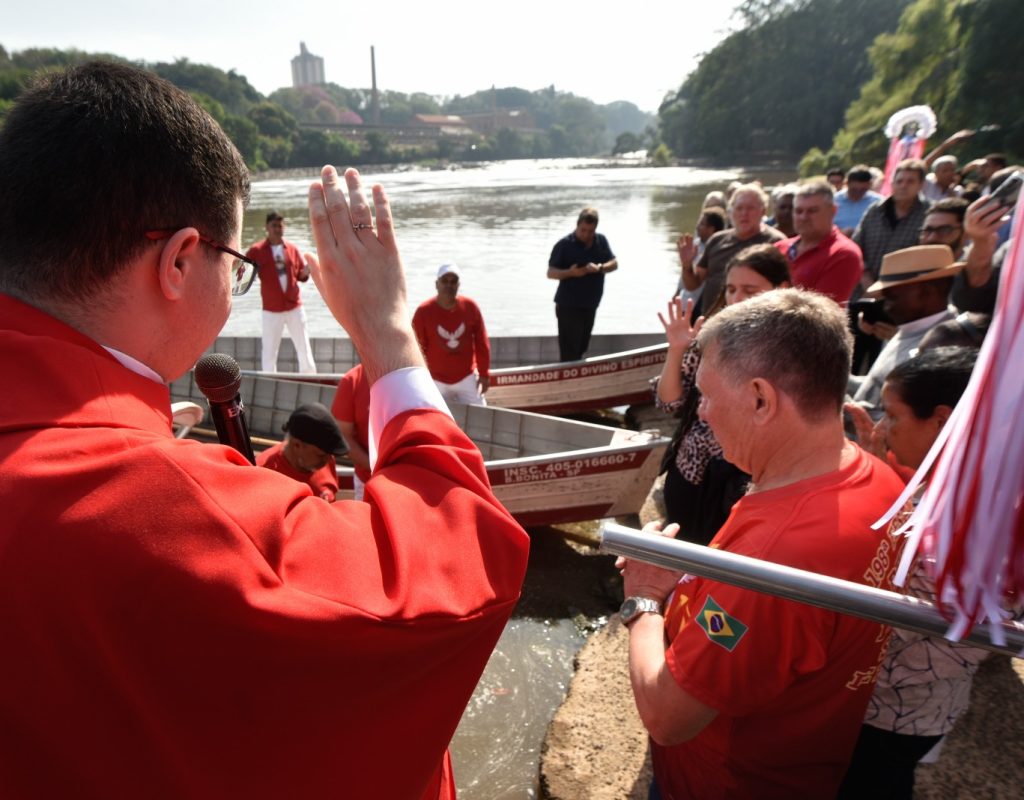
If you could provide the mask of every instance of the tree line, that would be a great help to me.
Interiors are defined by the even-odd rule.
[[[602,105],[552,87],[533,92],[514,87],[483,90],[464,97],[441,98],[422,93],[379,92],[380,121],[385,124],[409,125],[417,114],[463,114],[488,112],[494,107],[527,111],[535,122],[534,130],[500,129],[492,135],[463,140],[440,136],[436,140],[417,147],[395,147],[381,132],[370,132],[359,143],[332,131],[304,126],[311,124],[356,124],[370,119],[371,92],[367,89],[341,87],[333,83],[297,88],[282,88],[264,97],[240,74],[180,59],[171,63],[139,64],[189,92],[228,133],[251,169],[310,167],[328,163],[350,164],[418,161],[434,159],[478,160],[586,156],[609,152],[618,139],[631,144],[653,130],[655,117],[624,101]],[[116,55],[44,48],[8,52],[0,45],[0,119],[36,73],[72,65],[96,57],[126,62]]]
[[[1024,156],[1024,67],[1013,50],[1024,32],[1019,0],[747,0],[738,9],[742,26],[709,51],[676,92],[669,93],[658,110],[658,129],[662,140],[675,156],[719,160],[800,159],[800,174],[819,174],[829,167],[884,162],[888,145],[883,129],[890,114],[906,106],[928,104],[935,110],[940,126],[933,143],[962,128],[989,128],[958,151],[967,159],[997,149]]]

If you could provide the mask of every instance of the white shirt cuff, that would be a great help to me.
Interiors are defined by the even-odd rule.
[[[450,412],[427,369],[423,367],[407,367],[389,373],[376,381],[370,388],[369,431],[369,459],[371,471],[375,468],[380,435],[390,421],[403,412],[415,409],[436,409],[450,416]]]

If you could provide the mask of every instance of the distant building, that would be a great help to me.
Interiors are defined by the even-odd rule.
[[[493,135],[503,128],[526,133],[533,133],[538,132],[533,116],[529,111],[521,109],[509,109],[497,108],[489,112],[461,115],[464,122],[476,132],[485,135]]]
[[[304,42],[300,42],[300,54],[292,58],[291,63],[293,87],[316,85],[325,83],[323,58],[312,54],[308,51]]]
[[[415,127],[434,128],[440,135],[451,136],[467,136],[472,135],[473,131],[459,115],[442,115],[416,114],[412,123]]]

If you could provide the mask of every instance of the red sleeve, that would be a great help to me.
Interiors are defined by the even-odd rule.
[[[475,359],[478,373],[481,378],[485,378],[489,377],[490,362],[490,348],[488,336],[482,314],[478,306],[474,303],[475,322],[476,328],[474,339]]]
[[[825,662],[834,615],[797,603],[712,581],[700,581],[700,587],[687,601],[689,619],[667,649],[666,660],[673,677],[682,688],[702,702],[729,716],[745,716],[778,696],[800,676],[820,669]],[[681,584],[677,591],[686,593],[687,584]]]

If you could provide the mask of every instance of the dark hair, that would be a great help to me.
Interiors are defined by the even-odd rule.
[[[956,216],[959,222],[963,222],[969,202],[959,197],[948,197],[935,202],[927,209],[927,214],[936,213],[944,213]]]
[[[868,166],[859,163],[850,169],[846,177],[847,181],[868,182],[872,181],[873,177]]]
[[[711,207],[702,210],[701,218],[717,232],[724,230],[726,226],[726,213],[723,208]]]
[[[900,172],[905,171],[914,172],[919,175],[919,180],[924,181],[928,170],[926,163],[920,159],[905,159],[897,164],[893,174],[894,178]]]
[[[760,244],[748,247],[741,251],[731,259],[726,268],[726,274],[735,267],[741,266],[750,268],[767,280],[776,288],[791,281],[788,258],[772,244]]]
[[[77,301],[96,295],[151,243],[144,233],[193,226],[206,236],[227,243],[237,230],[237,202],[248,200],[249,174],[238,151],[213,119],[189,95],[162,79],[135,67],[93,60],[68,70],[43,76],[22,94],[8,113],[0,135],[0,251],[0,289],[17,297]]]
[[[939,323],[930,329],[922,339],[919,348],[919,352],[941,347],[965,347],[980,348],[991,324],[992,315],[978,312],[963,312],[954,319]]]
[[[598,211],[594,208],[590,207],[585,207],[580,213],[578,217],[577,224],[584,223],[597,226],[599,219]]]
[[[886,382],[892,386],[905,404],[909,406],[918,419],[929,419],[939,405],[954,407],[966,389],[978,354],[977,349],[968,347],[940,347],[921,352],[912,358],[898,365],[887,375]]]
[[[275,210],[272,210],[267,213],[266,218],[266,225],[274,221],[283,221],[284,217],[279,213]]]
[[[1003,153],[997,153],[999,152],[987,154],[984,158],[985,161],[990,162],[995,166],[1000,169],[1007,167],[1009,163],[1008,157]]]
[[[838,417],[843,404],[850,372],[852,337],[846,312],[830,298],[813,292],[786,288],[764,293],[726,308],[705,323],[698,336],[698,345],[705,354],[713,351],[716,367],[728,373],[733,381],[761,377],[771,381],[789,396],[807,419],[819,420],[830,415]]]
[[[830,177],[834,175],[838,175],[842,178],[845,174],[844,170],[840,167],[834,167],[829,169],[826,173],[826,177]]]

